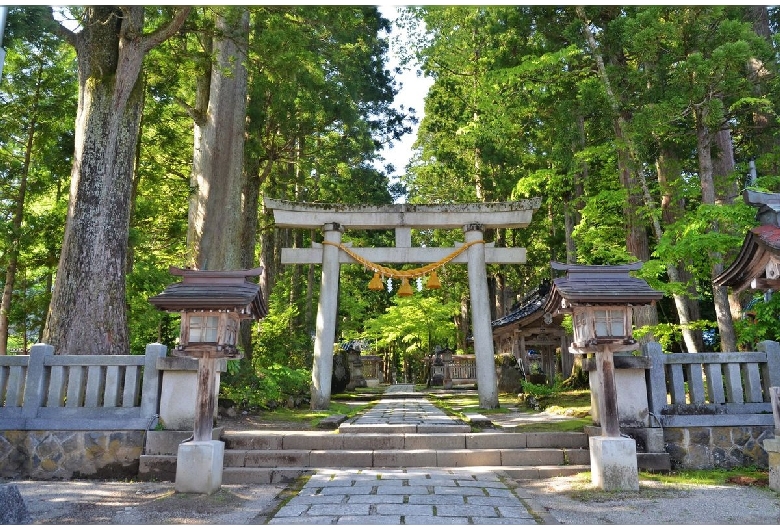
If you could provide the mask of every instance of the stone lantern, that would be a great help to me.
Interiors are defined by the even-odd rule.
[[[177,459],[176,490],[180,492],[211,493],[220,487],[225,443],[212,439],[213,416],[217,391],[217,361],[221,359],[238,359],[243,357],[236,346],[241,320],[263,318],[267,312],[259,285],[246,280],[262,273],[262,267],[249,270],[217,271],[182,269],[170,267],[171,274],[182,277],[182,281],[168,286],[162,293],[149,299],[150,303],[159,309],[181,314],[180,342],[173,351],[174,356],[194,358],[198,360],[198,375],[194,425],[192,441],[180,444]]]
[[[630,276],[630,272],[641,269],[641,263],[613,266],[591,266],[564,264],[552,262],[553,270],[566,271],[568,276],[555,279],[544,310],[552,314],[567,313],[572,315],[574,338],[569,350],[574,353],[595,355],[598,383],[592,391],[598,393],[598,414],[601,425],[601,435],[590,439],[592,478],[594,484],[610,490],[638,490],[638,481],[635,441],[628,438],[622,438],[620,434],[613,353],[637,350],[639,346],[632,333],[632,319],[633,307],[653,304],[664,296],[661,292],[653,290],[644,280]]]

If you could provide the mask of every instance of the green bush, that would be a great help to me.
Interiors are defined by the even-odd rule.
[[[241,407],[267,409],[271,409],[285,402],[288,397],[298,397],[308,395],[310,388],[311,374],[309,370],[303,369],[295,369],[280,365],[274,365],[260,369],[253,373],[238,369],[238,362],[234,365],[229,366],[228,373],[224,376],[220,391],[220,397],[232,401]]]

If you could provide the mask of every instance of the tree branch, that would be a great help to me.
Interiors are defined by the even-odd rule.
[[[149,51],[169,38],[177,32],[182,27],[192,8],[191,6],[184,6],[176,11],[174,18],[165,26],[159,28],[144,38],[141,44],[141,51],[145,54]]]

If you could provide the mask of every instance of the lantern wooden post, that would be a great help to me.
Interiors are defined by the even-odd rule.
[[[595,354],[597,368],[599,375],[600,397],[599,404],[599,416],[601,424],[602,436],[616,438],[620,438],[619,420],[617,402],[617,390],[615,382],[614,365],[614,359],[612,350],[607,346],[599,346]]]

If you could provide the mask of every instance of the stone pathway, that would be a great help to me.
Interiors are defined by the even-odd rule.
[[[268,524],[324,525],[339,524],[412,524],[416,525],[439,524],[538,524],[534,517],[512,488],[493,472],[482,472],[466,469],[410,468],[406,469],[360,470],[320,470],[311,478],[300,492],[278,511]]]
[[[287,502],[268,523],[304,525],[323,524],[413,524],[417,525],[436,524],[536,524],[543,520],[543,516],[534,516],[529,508],[533,503],[516,486],[513,481],[494,472],[475,468],[413,468],[389,469],[319,469],[307,482],[298,494]],[[352,422],[353,426],[378,427],[409,425],[436,428],[458,424],[425,399],[405,397],[414,390],[412,385],[396,385],[388,388],[383,399],[374,407]],[[391,394],[405,394],[406,396],[393,399]]]

